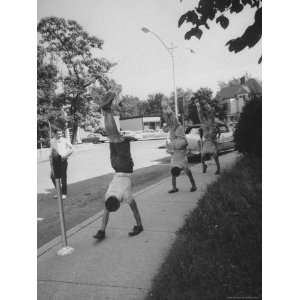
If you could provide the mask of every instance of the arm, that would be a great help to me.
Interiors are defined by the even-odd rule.
[[[203,113],[199,102],[197,102],[195,103],[197,110],[197,112],[200,124],[201,123],[203,123],[203,118],[204,120],[203,115]]]
[[[49,157],[50,167],[52,176],[54,174],[53,163],[53,154],[52,149],[51,149]]]
[[[70,157],[73,152],[73,147],[71,143],[67,140],[66,141],[66,147],[68,150],[67,154],[62,158],[65,159],[66,159]]]

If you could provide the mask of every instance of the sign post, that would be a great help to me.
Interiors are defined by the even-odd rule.
[[[57,255],[62,256],[64,256],[70,254],[74,251],[74,248],[68,246],[66,233],[65,226],[65,222],[63,206],[61,195],[61,189],[60,180],[59,178],[55,178],[55,183],[56,187],[59,211],[60,223],[61,227],[62,241],[63,246],[59,251],[58,249]]]

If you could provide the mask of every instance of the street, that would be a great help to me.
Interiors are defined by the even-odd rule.
[[[96,177],[102,175],[114,172],[110,163],[110,158],[109,143],[104,143],[102,144],[91,144],[91,148],[88,150],[74,152],[68,161],[68,184],[74,183]],[[165,149],[158,149],[158,147],[165,144],[165,140],[151,140],[145,141],[131,142],[131,151],[135,170],[145,167],[158,164],[160,159],[168,156]],[[37,190],[38,194],[47,193],[54,188],[50,178],[50,166],[48,161],[44,161],[37,164]]]

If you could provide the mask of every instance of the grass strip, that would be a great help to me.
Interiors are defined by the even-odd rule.
[[[170,299],[174,300],[197,299],[237,299],[248,298],[257,299],[261,298],[262,246],[262,234],[261,230],[262,212],[261,159],[250,157],[242,157],[231,170],[224,172],[217,181],[209,186],[205,195],[199,200],[196,208],[187,218],[184,225],[177,233],[176,239],[158,273],[152,283],[152,287],[146,299]]]

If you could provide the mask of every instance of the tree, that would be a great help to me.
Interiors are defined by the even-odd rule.
[[[157,115],[161,116],[162,115],[162,111],[161,104],[162,100],[165,96],[161,93],[155,93],[157,94],[152,94],[147,97],[148,106],[145,112],[145,115],[149,116],[153,115]]]
[[[262,153],[262,102],[261,96],[253,96],[252,99],[245,104],[238,123],[234,134],[234,138],[236,149],[240,152],[244,154],[257,155],[255,156],[261,157]]]
[[[122,105],[120,109],[120,116],[123,117],[133,117],[140,116],[141,114],[141,112],[140,107],[141,109],[140,102],[141,102],[139,98],[137,97],[126,95],[122,97],[121,102]]]
[[[48,17],[42,19],[38,24],[37,30],[40,35],[39,43],[45,53],[55,61],[57,65],[63,67],[61,72],[63,91],[61,99],[65,104],[70,104],[70,108],[72,128],[72,142],[74,143],[78,127],[80,121],[84,119],[88,111],[88,107],[92,99],[89,93],[89,88],[93,85],[103,86],[106,90],[110,89],[109,81],[107,74],[114,64],[103,58],[98,58],[96,50],[101,50],[104,42],[96,37],[88,34],[76,21],[53,17]]]
[[[46,144],[49,143],[50,136],[49,135],[49,124],[52,124],[54,128],[63,123],[64,116],[62,113],[61,108],[58,104],[56,100],[56,96],[55,91],[57,88],[57,84],[59,80],[58,71],[55,65],[50,61],[45,60],[45,53],[40,45],[38,45],[37,50],[37,137],[39,141],[43,140]]]
[[[200,0],[197,7],[187,12],[181,16],[178,22],[178,28],[185,22],[190,23],[194,26],[185,34],[185,39],[189,39],[194,36],[199,39],[202,37],[203,32],[203,28],[210,29],[209,22],[214,21],[218,24],[225,30],[229,25],[229,18],[228,14],[237,14],[243,11],[246,6],[248,6],[256,10],[253,24],[249,25],[243,34],[239,37],[229,40],[226,44],[228,47],[229,51],[237,53],[243,50],[247,47],[252,48],[260,41],[262,34],[262,8],[261,6],[262,0]],[[258,62],[261,63],[261,56]]]
[[[199,90],[194,93],[188,106],[188,118],[195,124],[201,123],[200,122],[198,115],[197,110],[195,103],[195,101],[199,101],[204,100],[209,102],[212,103],[212,96],[213,92],[211,89],[207,88],[200,88]]]

